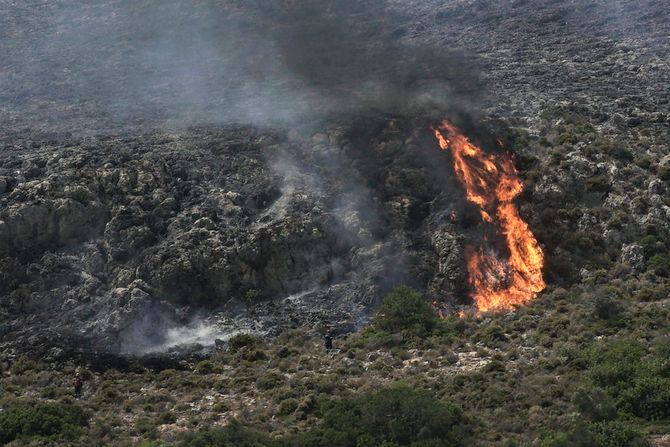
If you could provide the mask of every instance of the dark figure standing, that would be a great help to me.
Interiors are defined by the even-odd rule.
[[[81,392],[83,384],[82,380],[79,373],[77,373],[73,379],[74,393],[76,399],[80,399],[81,397]]]
[[[330,350],[333,349],[333,344],[332,337],[330,334],[326,334],[324,339],[325,343],[325,348],[326,350]]]

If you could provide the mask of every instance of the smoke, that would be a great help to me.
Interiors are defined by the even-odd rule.
[[[205,315],[197,313],[184,320],[178,317],[166,307],[160,306],[152,306],[147,308],[132,321],[119,335],[117,351],[121,353],[139,355],[164,352],[185,347],[191,350],[210,349],[220,342],[226,342],[232,337],[241,333],[253,333],[260,334],[264,332],[260,325],[242,316],[234,318],[220,313]]]
[[[3,21],[0,80],[5,121],[11,127],[38,125],[60,130],[104,132],[121,128],[179,127],[194,124],[235,122],[268,125],[317,125],[334,114],[373,109],[395,113],[418,108],[427,109],[473,97],[478,88],[474,69],[465,65],[464,58],[449,49],[412,46],[402,43],[407,18],[391,12],[383,0],[361,2],[350,0],[245,1],[113,0],[101,2],[28,0],[24,2],[4,2],[0,9]]]

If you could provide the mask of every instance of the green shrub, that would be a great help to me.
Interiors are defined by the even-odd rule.
[[[624,308],[619,299],[611,295],[597,295],[594,300],[594,312],[596,317],[603,320],[614,320],[620,318],[624,312]]]
[[[620,340],[603,343],[596,343],[584,351],[589,367],[589,374],[595,383],[604,388],[613,399],[619,411],[637,416],[649,420],[661,419],[670,416],[670,378],[667,373],[667,358],[664,345],[660,342],[656,344],[656,350],[649,353],[638,341]]]
[[[470,429],[467,421],[460,408],[450,403],[439,401],[426,391],[413,389],[406,386],[395,386],[353,399],[344,399],[335,403],[325,411],[322,423],[306,433],[289,440],[288,445],[309,447],[390,446],[410,445],[415,446],[436,446],[445,445],[454,446],[467,445]]]
[[[418,291],[405,286],[401,286],[385,297],[378,309],[374,319],[374,324],[376,328],[392,333],[402,332],[410,336],[423,337],[429,335],[438,323],[438,318],[436,312],[431,306],[421,295]]]
[[[579,140],[579,136],[576,134],[572,132],[566,132],[564,133],[563,133],[559,136],[557,141],[559,145],[572,144],[576,144]]]
[[[626,340],[615,340],[617,341],[595,343],[585,350],[583,354],[586,360],[590,365],[590,374],[596,383],[606,389],[609,387],[615,387],[623,383],[631,381],[637,374],[641,359],[645,354],[645,349],[639,342]]]
[[[237,352],[244,347],[250,348],[256,346],[259,342],[259,338],[250,334],[245,334],[241,333],[234,336],[229,339],[229,350],[233,353]]]
[[[645,286],[639,290],[639,292],[635,295],[638,301],[645,302],[649,302],[664,299],[667,295],[666,290],[662,287]]]
[[[632,162],[635,158],[633,153],[628,149],[622,146],[616,145],[611,148],[609,152],[615,158],[621,161],[628,162]]]
[[[667,165],[662,166],[657,169],[657,174],[659,178],[665,181],[670,181],[670,164],[665,164]]]
[[[582,388],[577,391],[573,397],[573,401],[584,416],[593,421],[597,421],[610,420],[616,417],[617,413],[612,399],[601,388],[594,388],[588,389]]]
[[[168,411],[161,414],[160,414],[157,420],[158,424],[162,425],[167,424],[171,424],[175,423],[177,419],[174,413]]]
[[[20,356],[16,361],[11,364],[10,368],[11,374],[18,375],[23,374],[28,371],[33,370],[37,367],[36,361],[24,356]]]
[[[528,146],[529,138],[528,132],[522,129],[510,128],[505,128],[500,134],[500,138],[502,141],[504,147],[513,151],[517,151]]]
[[[256,380],[256,386],[261,390],[268,390],[276,388],[280,386],[284,381],[284,377],[274,372],[270,372],[260,377]]]
[[[507,341],[507,337],[504,333],[504,329],[498,324],[484,325],[475,335],[479,340],[486,342],[503,341]]]
[[[88,418],[82,408],[76,405],[59,403],[33,404],[21,404],[7,408],[0,415],[0,443],[6,443],[21,437],[45,436],[54,439],[74,439],[81,434],[81,427],[87,426]]]
[[[665,248],[665,246],[662,241],[658,240],[656,236],[649,234],[640,239],[638,243],[643,249],[645,256],[649,258],[656,254],[663,252]]]
[[[246,361],[253,362],[268,359],[267,355],[264,350],[260,349],[242,349],[238,354],[239,358]]]
[[[145,417],[141,417],[136,420],[135,425],[136,430],[140,433],[146,437],[151,438],[156,438],[158,435],[158,431],[156,425],[156,421],[150,418]]]
[[[275,355],[277,358],[284,359],[297,354],[300,352],[294,348],[291,348],[286,346],[282,346],[276,353]]]
[[[653,163],[653,159],[646,155],[643,155],[638,158],[635,162],[636,165],[643,169],[648,170],[650,169]]]
[[[217,367],[211,361],[207,360],[203,360],[196,364],[194,369],[197,373],[202,374],[208,374],[217,373],[221,371],[221,369]]]
[[[597,175],[589,178],[585,181],[587,190],[593,192],[607,193],[611,191],[611,186],[609,180],[606,176],[601,175]]]
[[[260,291],[257,289],[248,289],[244,296],[244,300],[247,306],[251,306],[255,304],[260,300],[261,296]]]
[[[605,153],[618,160],[628,162],[632,162],[635,158],[633,152],[624,145],[621,141],[599,138],[594,142],[593,149],[600,153]]]
[[[181,447],[262,447],[281,446],[282,444],[273,441],[266,435],[250,428],[243,426],[234,420],[231,424],[219,430],[214,430],[191,434],[186,435],[185,439],[178,444]]]
[[[621,410],[630,413],[648,420],[658,420],[666,417],[670,417],[670,379],[662,377],[650,376],[643,376],[636,379],[619,393],[618,405]]]
[[[278,414],[283,415],[287,415],[292,413],[299,407],[300,403],[297,399],[293,398],[289,398],[282,401],[279,405]]]
[[[561,432],[546,434],[541,437],[540,447],[597,447],[592,433],[590,432],[585,424],[579,424],[568,432]]]
[[[637,431],[623,423],[618,421],[608,421],[590,424],[589,431],[592,435],[594,440],[594,446],[599,447],[634,447],[638,446],[642,447],[648,445]]]
[[[41,391],[41,397],[47,399],[58,399],[67,396],[71,395],[70,390],[65,388],[54,386],[48,386]]]
[[[649,259],[647,263],[647,269],[654,272],[656,275],[664,277],[670,277],[670,255],[666,254],[656,254]]]
[[[647,445],[641,434],[624,423],[617,421],[607,421],[588,424],[579,423],[567,432],[561,432],[543,436],[539,447],[643,447]]]

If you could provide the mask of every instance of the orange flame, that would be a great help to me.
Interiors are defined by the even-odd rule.
[[[476,205],[484,222],[497,225],[504,237],[509,254],[507,259],[501,261],[493,251],[485,252],[483,248],[467,247],[466,252],[469,280],[473,290],[472,296],[479,311],[512,309],[531,300],[546,287],[542,273],[544,255],[537,241],[525,221],[521,219],[516,206],[512,201],[523,191],[523,185],[509,155],[505,153],[488,154],[475,145],[456,127],[445,120],[434,133],[442,150],[450,149],[454,162],[454,168],[459,179],[466,189],[467,200]]]

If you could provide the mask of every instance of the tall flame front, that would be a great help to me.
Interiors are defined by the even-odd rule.
[[[513,201],[523,190],[523,185],[508,153],[486,153],[474,144],[456,127],[446,120],[434,131],[441,149],[451,151],[457,176],[466,189],[467,200],[476,205],[484,222],[488,225],[495,225],[504,238],[509,254],[509,258],[501,260],[493,250],[486,250],[482,247],[466,247],[467,264],[473,299],[480,312],[511,309],[532,299],[546,287],[542,272],[544,257],[542,250],[527,224],[520,216],[517,208]]]

